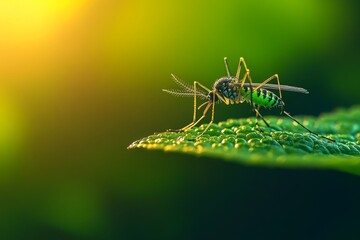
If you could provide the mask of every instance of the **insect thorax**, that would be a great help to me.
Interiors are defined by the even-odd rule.
[[[219,96],[221,96],[226,101],[225,103],[227,104],[232,103],[232,104],[237,102],[241,99],[239,99],[240,95],[239,88],[238,86],[231,84],[235,82],[235,78],[223,77],[219,79],[214,83],[213,88]]]

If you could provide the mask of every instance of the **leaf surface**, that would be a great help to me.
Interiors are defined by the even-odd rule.
[[[202,136],[197,138],[204,130],[207,124],[202,125],[183,132],[166,132],[155,134],[133,142],[127,149],[141,148],[201,156],[209,157],[251,165],[290,168],[315,168],[334,169],[360,175],[360,105],[349,109],[340,109],[332,113],[324,114],[317,118],[308,116],[296,118],[303,124],[314,131],[327,137],[334,139],[336,143],[332,142],[309,133],[291,119],[277,116],[267,117],[270,128],[262,127],[263,133],[255,128],[255,118],[231,119],[211,125],[208,131]]]

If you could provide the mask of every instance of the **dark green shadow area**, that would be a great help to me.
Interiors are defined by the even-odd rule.
[[[133,142],[128,149],[142,148],[209,157],[251,165],[288,168],[315,168],[334,169],[360,175],[360,106],[349,109],[339,109],[332,113],[323,114],[318,118],[307,116],[298,118],[301,123],[318,133],[335,140],[335,143],[325,139],[309,133],[291,120],[283,117],[269,117],[268,121],[271,127],[261,132],[255,128],[255,118],[232,119],[212,125],[204,135],[198,138],[205,128],[206,124],[180,133],[170,132],[158,133]]]

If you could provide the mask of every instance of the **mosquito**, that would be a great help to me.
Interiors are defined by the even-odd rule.
[[[222,102],[227,105],[232,104],[240,104],[245,102],[250,104],[252,111],[254,111],[256,115],[256,127],[260,132],[264,131],[259,127],[258,120],[259,116],[268,128],[270,126],[260,112],[260,107],[267,108],[280,108],[280,114],[284,114],[290,118],[310,133],[333,142],[336,142],[334,140],[321,135],[309,129],[284,110],[285,104],[282,97],[282,91],[297,92],[297,93],[308,94],[309,92],[303,88],[285,85],[281,85],[278,74],[273,75],[261,83],[253,83],[249,70],[243,57],[240,57],[237,69],[236,75],[232,76],[229,69],[227,58],[225,56],[224,61],[227,75],[216,80],[211,90],[195,80],[193,86],[179,79],[173,73],[171,75],[174,81],[181,89],[161,89],[165,92],[178,97],[193,97],[194,101],[193,121],[184,127],[177,130],[167,130],[178,132],[189,130],[195,126],[206,116],[207,112],[211,109],[211,120],[202,133],[198,137],[202,136],[209,128],[214,121],[215,105],[216,102]],[[206,106],[201,117],[197,118],[197,111]],[[197,99],[206,100],[199,106],[197,106]],[[242,67],[244,67],[245,72],[240,79]],[[277,84],[270,84],[268,83],[273,80],[277,80]],[[270,90],[276,90],[279,92],[279,96],[278,96]]]

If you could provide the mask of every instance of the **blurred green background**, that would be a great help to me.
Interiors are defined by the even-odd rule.
[[[170,72],[189,82],[198,81],[210,87],[217,78],[226,75],[222,57],[227,56],[234,74],[240,56],[245,57],[255,82],[260,82],[277,72],[283,84],[301,86],[310,90],[310,95],[284,94],[287,110],[295,115],[304,114],[315,115],[341,107],[348,107],[359,103],[360,71],[360,6],[358,1],[283,0],[261,1],[149,1],[139,0],[107,1],[91,0],[67,1],[15,0],[0,2],[0,239],[218,239],[222,238],[251,239],[265,238],[270,239],[359,239],[360,209],[360,178],[333,171],[293,170],[248,167],[218,160],[139,150],[131,151],[125,149],[133,140],[170,128],[179,128],[190,122],[192,117],[192,100],[175,98],[161,92],[161,88],[172,88],[176,86],[170,79]],[[249,106],[232,106],[216,105],[216,121],[251,115]],[[266,114],[279,114],[275,111]]]

